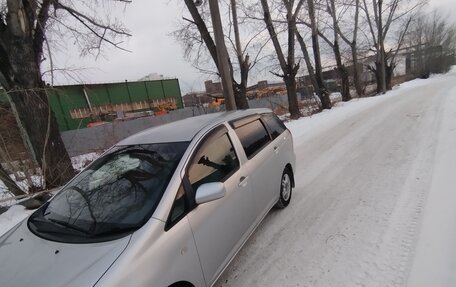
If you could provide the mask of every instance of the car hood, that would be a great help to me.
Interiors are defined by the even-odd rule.
[[[44,286],[48,287],[55,286],[93,286],[122,253],[128,245],[131,235],[115,240],[101,243],[81,244],[72,244],[49,241],[35,235],[27,228],[27,220],[24,220],[0,238],[0,261],[2,265],[0,269],[0,286]]]

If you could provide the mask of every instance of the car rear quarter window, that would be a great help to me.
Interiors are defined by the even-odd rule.
[[[286,126],[283,123],[276,115],[272,113],[268,113],[261,116],[266,124],[267,128],[273,139],[275,139],[276,138],[286,130]]]
[[[168,230],[186,215],[190,208],[189,205],[190,205],[184,188],[182,184],[181,184],[175,198],[169,217],[166,225],[165,230]]]
[[[235,128],[235,131],[242,145],[247,157],[250,159],[264,147],[265,147],[270,140],[270,137],[268,133],[260,119],[256,119],[256,120]]]

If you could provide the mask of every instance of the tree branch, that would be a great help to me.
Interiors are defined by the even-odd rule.
[[[334,45],[331,40],[324,35],[319,29],[317,29],[317,33],[319,37],[320,37],[332,48],[334,48]],[[302,20],[298,21],[297,20],[296,24],[302,24],[308,27],[309,28],[311,28],[311,24]]]
[[[284,56],[282,49],[278,40],[277,34],[274,27],[270,12],[269,7],[267,0],[261,0],[262,8],[263,6],[264,16],[263,21],[265,21],[268,30],[275,49],[281,67],[283,71],[287,71],[287,63]]]
[[[277,72],[270,71],[271,74],[278,77],[282,78],[286,77],[282,74],[276,73]]]
[[[108,30],[113,32],[119,34],[127,36],[131,36],[132,35],[121,31],[117,32],[117,30],[111,28],[111,27],[100,24],[97,23],[92,20],[84,15],[70,8],[66,9],[67,8],[61,8],[65,10],[84,26],[97,37],[102,41],[106,42],[110,44],[114,47],[127,52],[131,52],[131,51],[120,46],[119,45],[121,42],[116,43],[110,40],[105,37],[105,32]],[[100,33],[99,33],[84,20],[86,20],[90,23],[99,28],[102,28],[104,32],[102,36]],[[96,49],[100,49],[99,45]],[[60,5],[62,4],[57,4]]]
[[[218,58],[216,48],[214,41],[211,36],[204,21],[201,16],[193,0],[184,0],[185,4],[186,4],[187,8],[191,15],[197,28],[200,33],[201,37],[206,45],[213,60],[218,70]]]
[[[405,28],[401,33],[398,42],[398,46],[395,52],[391,58],[391,64],[393,63],[402,45],[406,34],[408,30],[410,24],[412,20],[412,16],[411,18],[410,16],[406,24]]]
[[[376,48],[377,46],[377,41],[373,27],[371,19],[369,13],[369,9],[368,11],[366,0],[363,0],[364,8],[363,10],[365,11],[366,17],[370,31],[371,31],[371,35],[373,39],[373,43]]]
[[[89,26],[86,22],[86,21],[93,25],[94,26],[100,28],[104,30],[108,30],[113,32],[116,34],[127,36],[133,36],[124,30],[120,30],[116,29],[111,26],[102,24],[82,13],[81,13],[70,7],[62,4],[60,2],[56,2],[55,5],[56,9],[61,9],[66,11],[80,22],[84,24],[84,26],[88,27]],[[90,30],[93,31],[92,27]]]

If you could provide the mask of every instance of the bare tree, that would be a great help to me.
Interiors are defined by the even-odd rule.
[[[249,108],[246,95],[250,72],[264,59],[264,50],[269,40],[265,37],[265,28],[257,28],[254,24],[245,17],[245,3],[231,0],[221,2],[221,10],[225,23],[225,34],[229,55],[228,59],[229,61],[235,99],[236,105],[238,109],[244,109]],[[212,22],[209,16],[209,12],[204,6],[196,7],[194,0],[185,0],[184,2],[191,17],[190,19],[183,17],[184,22],[173,34],[176,39],[181,43],[184,48],[184,54],[187,59],[191,61],[194,67],[205,73],[220,76],[216,45],[213,38],[212,26]]]
[[[353,74],[353,84],[358,96],[362,96],[364,93],[359,74],[358,45],[359,16],[360,4],[360,0],[343,1],[327,0],[327,6],[325,10],[330,16],[332,20],[330,27],[334,34],[334,42],[330,43],[326,37],[322,37],[333,50],[336,58],[337,68],[342,79],[342,96],[347,95],[346,99],[352,98],[344,85],[348,84],[348,70],[342,62],[339,41],[339,36],[343,41],[344,43],[350,47],[353,66],[352,68]],[[341,26],[341,20],[345,20],[347,28],[343,31]],[[338,11],[338,7],[340,7],[340,12]],[[351,33],[351,40],[349,38]]]
[[[333,33],[333,42],[322,33],[318,33],[323,39],[332,49],[334,53],[337,68],[336,69],[338,73],[341,80],[341,92],[343,101],[348,101],[352,99],[350,92],[349,72],[342,59],[341,50],[339,43],[340,32],[338,14],[336,8],[335,0],[326,0],[326,11],[330,16],[332,21],[331,25],[331,29]]]
[[[450,19],[437,10],[427,13],[421,13],[412,21],[410,29],[406,36],[406,44],[410,57],[411,72],[420,77],[428,77],[430,73],[443,73],[448,71],[451,66],[456,63],[454,57],[456,50],[456,25],[450,22]]]
[[[208,12],[202,7],[198,9],[193,0],[184,0],[185,4],[190,14],[192,19],[183,18],[187,23],[174,32],[174,36],[184,46],[186,58],[193,60],[194,66],[204,72],[219,75],[220,68],[218,62],[216,46],[213,37],[213,33],[208,30],[212,23],[208,16]],[[233,89],[237,109],[245,109],[249,107],[246,96],[249,72],[258,61],[262,48],[258,49],[255,57],[251,60],[247,52],[253,42],[260,33],[253,35],[244,46],[242,44],[237,5],[236,1],[231,0],[224,11],[228,11],[227,16],[229,23],[227,24],[229,31],[225,33],[228,40],[231,44],[232,50],[239,68],[239,81],[235,75],[235,69],[230,57],[228,58],[230,67],[230,72],[233,84]],[[205,57],[206,52],[209,52],[210,57],[217,71],[216,73],[207,65],[208,61]]]
[[[249,55],[245,53],[245,51],[241,45],[241,41],[239,25],[237,9],[237,5],[235,0],[230,0],[231,6],[231,12],[232,18],[230,18],[230,26],[232,26],[234,31],[234,49],[238,63],[240,72],[240,83],[238,84],[234,81],[233,81],[238,98],[240,108],[248,108],[248,104],[246,100],[246,94],[247,90],[248,78],[249,73],[251,64],[249,59]],[[231,66],[231,76],[234,80],[234,70]]]
[[[320,91],[320,86],[319,88],[318,83],[315,75],[315,71],[313,66],[311,60],[305,41],[301,34],[297,30],[296,32],[296,36],[299,44],[301,48],[306,65],[310,81],[312,85],[314,92],[315,90],[318,94],[318,91]],[[320,99],[321,101],[321,98],[319,94]]]
[[[363,4],[362,8],[365,15],[370,37],[376,54],[376,58],[375,65],[369,68],[375,73],[377,84],[377,92],[383,93],[392,88],[391,80],[396,63],[395,62],[396,57],[403,43],[404,38],[414,14],[416,10],[425,4],[425,0],[363,0]],[[384,43],[388,41],[395,47],[386,52]],[[389,34],[394,34],[395,31],[398,36],[394,44]]]
[[[236,106],[233,89],[232,70],[231,64],[229,60],[229,55],[226,46],[222,23],[219,5],[218,1],[209,1],[210,12],[213,25],[213,32],[216,44],[217,53],[218,59],[218,66],[222,84],[222,92],[224,97],[225,103],[225,108],[227,111],[232,110],[236,110]]]
[[[354,0],[353,4],[355,8],[353,24],[352,36],[351,40],[343,33],[338,22],[336,22],[335,28],[338,33],[345,43],[349,45],[351,50],[352,59],[353,65],[353,82],[358,96],[364,96],[364,89],[362,86],[358,68],[359,67],[358,54],[358,40],[359,22],[360,0]]]
[[[287,31],[287,55],[286,60],[282,49],[271,14],[268,2],[267,0],[261,0],[261,4],[263,9],[264,17],[263,19],[266,25],[278,59],[281,69],[283,74],[273,73],[277,76],[283,78],[287,88],[287,92],[290,116],[295,119],[301,117],[296,92],[296,75],[299,69],[299,63],[295,64],[295,47],[296,21],[298,15],[304,3],[304,0],[299,0],[295,6],[295,0],[283,0],[282,5],[286,12]]]
[[[301,19],[300,18],[298,24],[303,24],[308,27],[313,31],[315,30],[319,37],[323,39],[326,44],[332,49],[335,57],[338,75],[341,80],[341,92],[343,101],[347,101],[351,100],[350,90],[349,73],[342,60],[342,56],[339,43],[339,34],[335,26],[338,25],[338,20],[336,13],[334,1],[329,0],[325,1],[327,5],[323,5],[320,9],[328,13],[331,17],[331,24],[327,24],[332,32],[333,36],[333,41],[321,31],[318,27],[317,21],[312,22]],[[318,94],[322,102],[322,98],[328,95],[322,79],[317,81],[318,73],[312,76],[313,70],[307,63],[310,78],[313,83],[313,77],[315,79],[314,89]],[[297,35],[305,60],[307,57],[306,46],[301,35]],[[316,64],[319,63],[321,71],[320,49],[318,50]],[[309,11],[309,19],[311,14],[315,19],[315,7],[312,7]],[[314,43],[313,39],[312,39],[315,57],[315,49],[319,49],[319,43]],[[320,86],[319,81],[324,85]],[[312,26],[316,24],[316,27]]]
[[[121,26],[117,20],[100,19],[97,12],[100,8],[84,13],[104,1],[81,1],[76,4],[70,1],[48,0],[3,0],[0,6],[4,8],[0,13],[0,84],[7,90],[13,111],[16,113],[20,130],[32,156],[42,168],[45,179],[46,187],[60,186],[74,175],[70,159],[61,138],[55,117],[49,106],[46,90],[46,86],[42,79],[40,67],[44,59],[45,42],[51,24],[67,30],[86,53],[98,53],[104,43],[122,49],[121,42],[117,40],[119,36],[129,36],[128,32]],[[113,0],[105,2],[131,2],[124,0]]]
[[[318,32],[318,26],[315,13],[315,5],[314,0],[307,0],[308,11],[310,22],[312,45],[314,57],[315,67],[315,74],[316,78],[319,88],[318,94],[320,98],[322,105],[322,109],[331,109],[331,102],[329,96],[329,92],[326,88],[323,81],[322,70],[320,49],[318,37],[319,37]]]

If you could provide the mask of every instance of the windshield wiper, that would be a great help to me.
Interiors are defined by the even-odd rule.
[[[96,235],[99,236],[110,236],[127,233],[130,233],[137,230],[141,226],[135,225],[128,225],[123,227],[119,226],[116,226],[112,227],[105,231],[97,233]]]
[[[76,226],[68,223],[68,222],[60,220],[50,218],[46,218],[47,220],[51,222],[62,226],[66,228],[80,232],[85,234],[90,235],[90,233],[86,230],[82,228]]]

